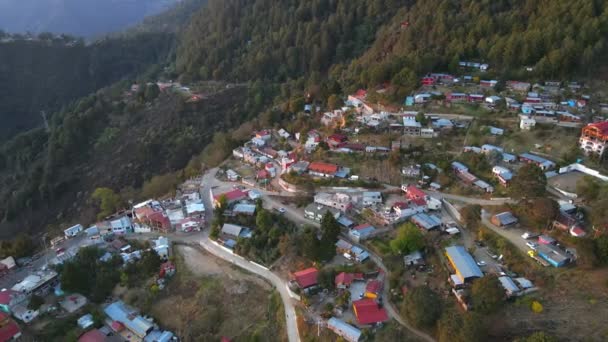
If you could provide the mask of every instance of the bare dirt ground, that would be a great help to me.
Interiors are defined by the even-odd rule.
[[[162,325],[176,332],[182,341],[217,341],[224,335],[234,341],[248,341],[257,338],[266,341],[287,341],[284,326],[284,313],[280,297],[264,280],[243,271],[196,248],[187,246],[175,246],[175,261],[177,272],[159,298],[151,307],[151,313]]]
[[[606,324],[608,317],[608,269],[595,270],[570,269],[560,272],[555,278],[555,283],[532,297],[540,301],[544,309],[542,313],[536,314],[531,311],[529,298],[521,299],[515,303],[509,305],[500,315],[502,318],[493,319],[497,324],[492,327],[491,332],[493,336],[500,336],[497,340],[510,340],[516,336],[524,336],[540,330],[545,331],[556,337],[561,341],[608,341],[608,328]]]

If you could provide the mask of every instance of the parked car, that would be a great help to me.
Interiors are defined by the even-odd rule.
[[[526,242],[526,244],[530,249],[535,250],[538,246],[538,244],[534,242]]]
[[[539,236],[539,234],[535,233],[526,232],[520,236],[524,239],[528,239],[533,238]]]
[[[284,214],[286,211],[287,210],[283,207],[279,208],[278,211],[282,214]]]
[[[477,265],[481,267],[482,266],[486,266],[487,264],[485,261],[481,260],[477,262]]]

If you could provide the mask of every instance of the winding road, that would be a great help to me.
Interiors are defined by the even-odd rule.
[[[288,338],[290,342],[299,342],[300,340],[297,322],[297,317],[293,301],[290,292],[287,287],[287,282],[266,268],[248,261],[241,257],[232,253],[226,249],[217,245],[209,239],[209,229],[203,231],[199,243],[205,250],[219,258],[223,259],[252,273],[256,274],[269,281],[276,288],[280,295],[284,305],[286,326]],[[213,218],[213,205],[210,193],[212,188],[216,185],[221,183],[215,177],[218,169],[214,168],[207,171],[204,175],[201,184],[200,192],[206,209],[205,213],[207,222],[212,222]]]

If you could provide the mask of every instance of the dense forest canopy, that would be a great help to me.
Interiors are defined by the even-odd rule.
[[[504,74],[520,73],[527,66],[535,67],[534,75],[545,77],[567,77],[576,72],[591,72],[598,63],[605,60],[608,31],[608,7],[603,0],[509,0],[489,1],[467,0],[463,1],[443,0],[416,1],[394,0],[351,1],[329,0],[295,1],[247,0],[213,0],[195,16],[182,36],[177,58],[177,70],[193,78],[247,80],[254,78],[281,80],[324,72],[340,63],[346,64],[350,58],[361,56],[344,74],[349,82],[355,81],[367,86],[390,80],[392,76],[406,67],[419,74],[435,70],[453,69],[459,60],[467,59],[488,62],[495,71]]]
[[[377,29],[393,16],[395,11],[407,2],[402,0],[382,1],[352,0],[348,1],[324,0],[300,1],[294,0],[276,1],[268,0],[213,0],[192,18],[182,37],[177,59],[177,70],[194,78],[232,79],[239,81],[254,79],[282,80],[299,77],[307,73],[324,72],[335,63],[345,62],[350,58],[362,54],[373,40]]]

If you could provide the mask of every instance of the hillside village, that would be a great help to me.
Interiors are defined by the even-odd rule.
[[[107,341],[119,336],[130,341],[172,341],[178,337],[118,298],[109,297],[99,308],[105,317],[93,319],[88,297],[61,289],[62,272],[86,250],[100,251],[97,263],[119,263],[124,269],[155,257],[153,292],[162,291],[173,274],[179,271],[171,261],[172,242],[196,244],[222,259],[247,258],[258,275],[277,274],[288,290],[282,299],[298,309],[298,321],[287,312],[287,330],[307,329],[299,320],[325,327],[347,341],[362,341],[394,320],[425,340],[429,332],[411,330],[410,323],[422,328],[431,324],[415,317],[408,299],[422,287],[433,290],[424,300],[453,300],[462,312],[493,312],[507,304],[481,302],[479,286],[481,279],[489,279],[483,286],[497,289],[499,301],[513,302],[518,297],[535,298],[547,276],[546,267],[573,269],[589,263],[576,240],[595,235],[603,228],[591,225],[579,193],[583,181],[607,182],[608,177],[579,159],[569,164],[538,143],[513,147],[508,138],[514,134],[528,134],[553,124],[579,132],[578,147],[589,158],[603,155],[608,138],[608,125],[591,113],[604,113],[608,107],[592,99],[581,84],[546,81],[542,85],[516,81],[501,82],[466,75],[430,74],[421,79],[421,88],[397,109],[374,103],[370,98],[385,91],[389,84],[371,94],[363,89],[347,97],[340,107],[325,111],[312,101],[303,106],[301,114],[316,122],[316,129],[296,133],[282,127],[251,131],[251,139],[232,151],[232,156],[220,166],[182,184],[172,197],[148,199],[85,228],[81,223],[65,229],[63,236],[44,238],[45,251],[31,259],[3,259],[2,328],[3,340],[20,337],[21,325],[36,321],[38,316],[78,312],[78,341]],[[519,174],[535,173],[542,177],[539,191],[552,197],[539,222],[523,207],[531,204],[510,189],[539,185]],[[187,102],[205,101],[205,96],[175,82],[156,82],[159,92],[171,90],[183,93]],[[388,159],[398,174],[398,181],[371,173],[362,165]],[[503,113],[494,125],[478,125],[496,112]],[[462,63],[463,70],[489,68],[486,64]],[[134,84],[123,96],[136,96],[141,87]],[[139,236],[151,236],[149,248],[137,242]],[[539,301],[532,300],[531,311],[543,311]],[[443,150],[435,159],[429,149]],[[444,141],[454,141],[443,149]],[[292,251],[280,245],[293,245]]]

